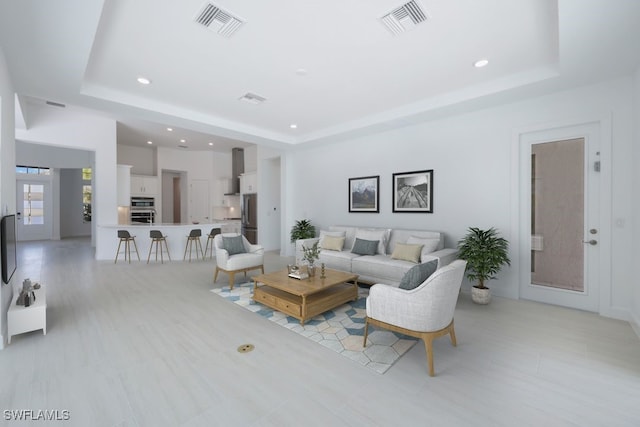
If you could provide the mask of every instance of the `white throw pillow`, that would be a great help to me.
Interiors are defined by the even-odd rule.
[[[324,236],[321,242],[322,242],[320,246],[321,249],[337,251],[342,251],[344,245],[345,237],[328,236]]]
[[[422,244],[423,246],[421,253],[421,262],[424,262],[427,255],[435,251],[439,245],[440,239],[436,238],[428,238],[416,236],[410,236],[407,240],[406,244]]]
[[[390,233],[391,229],[384,229],[380,230],[376,229],[357,229],[355,234],[355,238],[359,238],[365,240],[374,241],[378,241],[377,253],[384,255],[386,254],[386,248]]]
[[[338,237],[343,237],[343,239],[346,235],[346,231],[331,231],[321,230],[319,236],[319,245],[322,249],[324,246],[324,238],[325,236]]]

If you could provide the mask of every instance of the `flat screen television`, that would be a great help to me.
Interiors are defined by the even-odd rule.
[[[17,267],[16,225],[15,215],[7,215],[2,218],[0,222],[0,242],[1,256],[2,278],[4,283],[8,284]]]

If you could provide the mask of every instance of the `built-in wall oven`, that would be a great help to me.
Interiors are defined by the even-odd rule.
[[[143,197],[140,196],[131,198],[130,217],[131,223],[153,224],[155,221],[156,210],[155,209],[155,199],[152,197]]]

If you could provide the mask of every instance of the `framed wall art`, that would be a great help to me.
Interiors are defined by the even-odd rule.
[[[398,173],[393,173],[393,212],[428,213],[433,213],[433,170],[418,171]]]
[[[379,176],[371,176],[367,177],[349,178],[349,212],[368,212],[379,213]]]

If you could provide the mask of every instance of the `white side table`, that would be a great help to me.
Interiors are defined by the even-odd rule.
[[[41,289],[34,290],[36,299],[29,307],[15,305],[20,292],[14,292],[14,296],[8,311],[7,317],[8,337],[8,342],[10,345],[12,336],[23,333],[42,329],[45,336],[46,334],[46,295],[44,287],[39,288]]]

